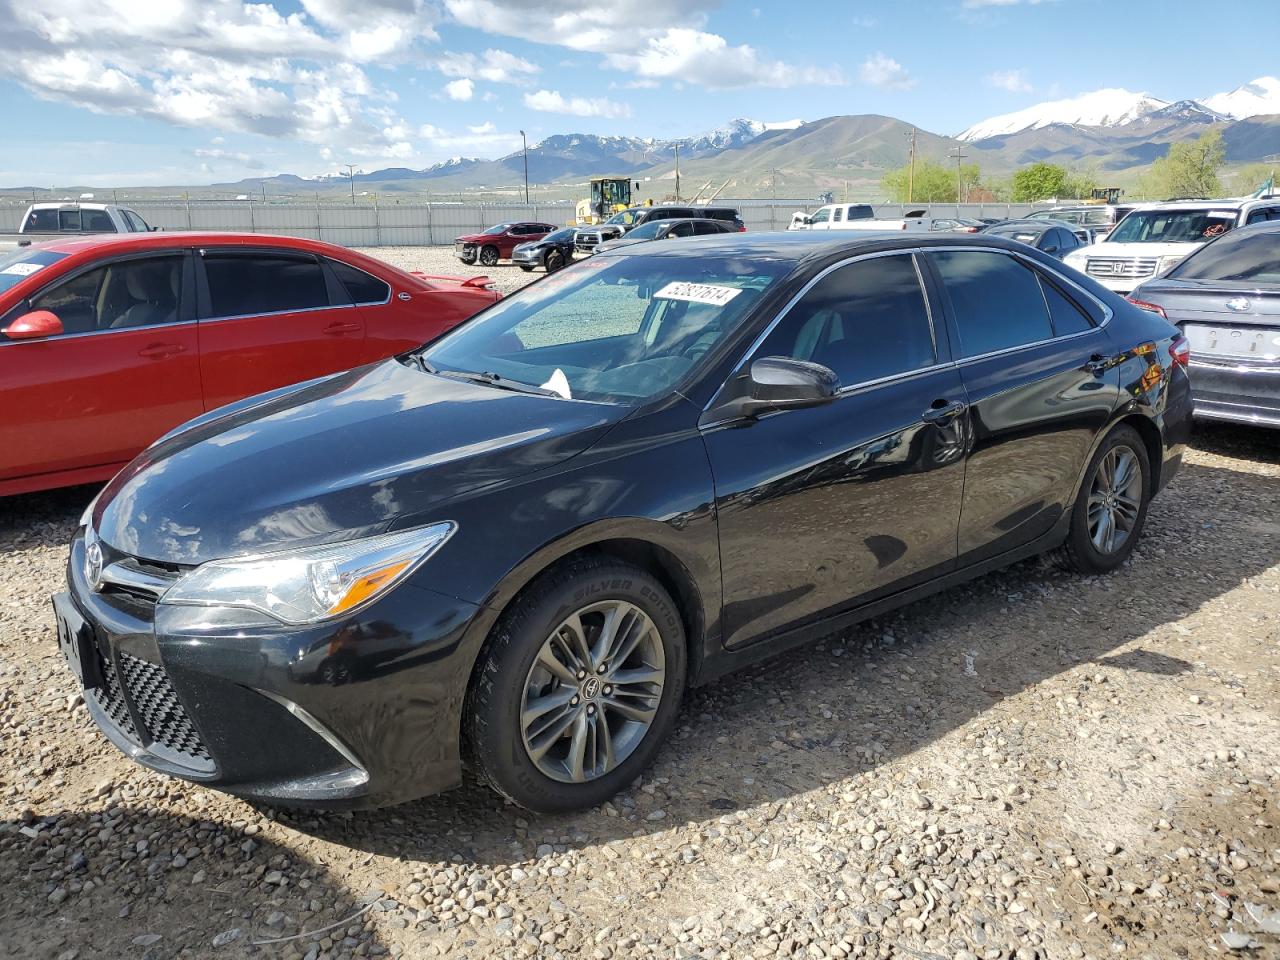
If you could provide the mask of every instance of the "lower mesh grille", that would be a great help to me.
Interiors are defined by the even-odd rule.
[[[120,653],[121,669],[129,695],[152,740],[168,749],[206,763],[211,762],[211,758],[180,702],[163,668],[125,653]]]
[[[132,739],[137,740],[138,736],[129,711],[124,699],[119,677],[110,658],[102,658],[101,665],[104,684],[89,691],[99,707],[112,721],[116,726]]]

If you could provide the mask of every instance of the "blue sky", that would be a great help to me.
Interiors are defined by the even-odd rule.
[[[456,155],[494,157],[515,150],[523,128],[531,141],[566,132],[668,137],[697,134],[738,116],[773,122],[862,112],[890,114],[939,133],[955,133],[988,116],[1105,87],[1121,87],[1167,99],[1206,97],[1280,70],[1273,31],[1248,27],[1274,21],[1274,0],[1215,2],[1212,20],[1223,29],[1212,45],[1186,23],[1206,17],[1204,3],[1137,0],[917,0],[806,3],[723,0],[150,0],[0,0],[0,113],[9,123],[0,156],[0,185],[205,183],[276,172],[335,173],[341,164],[420,167]]]

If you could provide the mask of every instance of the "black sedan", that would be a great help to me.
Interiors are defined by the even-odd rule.
[[[111,481],[87,511],[71,545],[67,591],[54,597],[60,642],[98,727],[129,756],[152,768],[271,804],[387,805],[455,786],[467,757],[502,795],[534,811],[559,811],[599,804],[636,779],[672,730],[684,690],[761,658],[1045,550],[1090,575],[1117,569],[1135,548],[1150,500],[1176,473],[1190,424],[1190,394],[1178,330],[1031,248],[990,236],[796,233],[697,238],[600,254],[512,295],[428,346],[391,360],[287,388],[208,413],[161,439]]]
[[[1040,219],[1004,220],[981,230],[986,235],[1002,237],[1024,243],[1060,259],[1086,243],[1069,223]]]
[[[512,261],[524,271],[529,272],[539,266],[544,267],[547,273],[552,273],[573,262],[576,228],[568,227],[556,231],[538,240],[517,245],[512,252]]]
[[[1192,371],[1194,407],[1197,417],[1280,428],[1280,223],[1272,221],[1230,231],[1188,256],[1161,278],[1146,282],[1132,292],[1130,299],[1176,324],[1188,339]]]
[[[741,232],[733,222],[713,219],[674,219],[650,221],[634,228],[623,236],[600,243],[596,248],[596,252],[603,252],[647,241],[685,238],[697,236],[708,236],[736,232]]]

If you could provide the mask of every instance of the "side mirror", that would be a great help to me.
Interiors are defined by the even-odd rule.
[[[790,358],[773,356],[757,359],[751,365],[749,375],[749,395],[731,401],[715,412],[720,419],[744,418],[753,419],[766,412],[819,406],[831,402],[840,391],[840,380],[833,370],[821,364]]]
[[[1056,254],[1060,248],[1055,244],[1051,244],[1042,248],[1042,251],[1049,254]]]
[[[12,340],[37,339],[58,336],[64,332],[63,326],[57,315],[49,311],[37,310],[21,315],[0,332]]]

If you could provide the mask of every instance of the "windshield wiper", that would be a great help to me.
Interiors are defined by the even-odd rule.
[[[514,380],[507,379],[496,373],[488,371],[453,371],[434,370],[432,372],[437,376],[481,384],[510,391],[535,395],[564,399],[561,394],[551,389]]]
[[[422,353],[416,351],[407,353],[396,358],[407,365],[412,366],[425,373],[432,374],[437,373],[436,369],[427,361]]]

